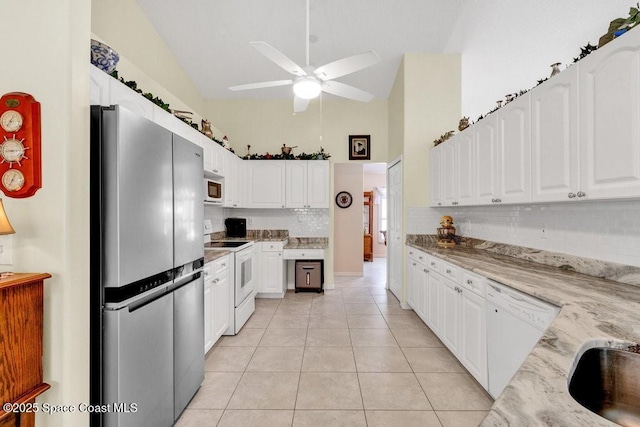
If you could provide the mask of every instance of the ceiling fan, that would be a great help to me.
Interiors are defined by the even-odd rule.
[[[335,61],[314,69],[309,66],[309,0],[306,1],[306,67],[301,67],[274,47],[263,41],[249,42],[253,47],[266,57],[295,77],[292,79],[261,82],[229,87],[232,91],[247,90],[280,86],[293,85],[294,99],[294,112],[302,112],[306,110],[311,99],[318,97],[323,92],[346,98],[363,102],[367,102],[373,99],[373,95],[360,89],[334,80],[335,79],[355,72],[376,64],[381,60],[374,51],[369,51]]]

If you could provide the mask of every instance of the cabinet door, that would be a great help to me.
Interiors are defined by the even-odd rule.
[[[327,161],[306,161],[307,165],[307,207],[312,208],[329,208],[329,181],[330,163]],[[288,180],[286,184],[290,184]]]
[[[429,152],[429,198],[431,207],[443,206],[442,187],[442,145],[438,146],[433,148]]]
[[[153,108],[155,104],[131,89],[119,81],[112,78],[110,81],[110,105],[119,105],[127,109],[144,117],[149,120],[153,120]]]
[[[456,357],[459,353],[460,339],[460,297],[457,285],[449,279],[443,278],[441,287],[442,295],[442,321],[441,338],[443,342]]]
[[[474,204],[475,198],[475,184],[474,171],[475,165],[473,147],[473,130],[469,129],[458,135],[456,139],[456,167],[458,190],[458,203],[461,205],[470,205]]]
[[[261,279],[259,292],[268,293],[281,293],[284,289],[284,281],[283,277],[284,263],[282,252],[262,252],[261,257]]]
[[[306,161],[286,160],[285,162],[286,178],[285,186],[286,190],[285,196],[287,208],[302,208],[307,207],[307,171],[308,169]]]
[[[498,158],[497,153],[498,149],[497,144],[497,122],[496,113],[493,113],[479,122],[473,125],[474,137],[474,150],[476,163],[474,170],[475,176],[476,204],[492,204],[498,197],[498,189],[497,164]]]
[[[498,160],[497,164],[498,180],[497,186],[499,194],[497,203],[528,203],[530,199],[530,158],[531,154],[530,109],[530,95],[527,93],[517,98],[499,110],[497,114],[498,126]]]
[[[426,299],[426,323],[434,333],[440,337],[442,333],[442,317],[443,313],[442,306],[442,290],[444,278],[430,269],[429,278],[427,285],[427,289],[425,297]]]
[[[462,294],[461,323],[461,340],[459,360],[482,386],[487,389],[488,385],[487,362],[486,333],[486,322],[485,299],[467,290],[463,290]]]
[[[212,283],[213,315],[213,324],[212,328],[213,340],[214,343],[222,336],[229,326],[230,315],[231,311],[231,306],[230,302],[231,298],[231,284],[229,274],[230,270],[225,270],[214,279]]]
[[[610,199],[636,197],[640,196],[640,34],[632,31],[614,40],[593,55],[585,58],[579,63],[581,180],[579,190],[587,199]]]
[[[235,193],[232,199],[233,203],[233,207],[245,207],[246,183],[246,174],[247,162],[244,161],[231,153],[233,159],[232,164],[235,171]]]
[[[417,306],[419,310],[418,314],[426,323],[428,308],[428,292],[429,280],[430,276],[429,271],[424,265],[418,263],[415,268],[415,276],[416,284],[415,297]]]
[[[252,160],[248,161],[249,175],[249,181],[248,185],[249,195],[248,207],[253,208],[285,208],[285,162],[281,161],[267,160]]]
[[[532,136],[531,163],[531,198],[533,202],[569,201],[568,194],[577,192],[579,178],[578,149],[578,83],[577,79],[579,64],[563,71],[531,91],[531,132]]]
[[[407,302],[412,309],[421,317],[422,317],[415,299],[417,284],[418,286],[416,275],[417,262],[407,257],[406,266],[406,294]]]
[[[213,327],[212,306],[213,302],[212,289],[212,280],[207,279],[204,283],[204,350],[205,354],[209,351],[214,344],[213,335]]]
[[[442,186],[443,204],[447,206],[455,205],[458,200],[458,175],[457,173],[456,138],[452,138],[442,143]]]

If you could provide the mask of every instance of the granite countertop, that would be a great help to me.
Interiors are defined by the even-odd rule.
[[[615,424],[591,412],[576,402],[568,393],[568,379],[576,356],[587,341],[597,340],[603,343],[610,340],[640,343],[640,287],[613,281],[471,247],[459,246],[446,249],[429,242],[407,242],[408,245],[451,263],[561,307],[560,312],[504,391],[497,399],[481,426],[536,425],[568,426],[572,425],[611,426]]]
[[[287,241],[289,238],[288,234],[288,230],[247,230],[247,237],[227,237],[225,232],[216,232],[211,235],[211,240],[227,240],[250,241],[258,242],[265,241]]]
[[[230,253],[230,252],[231,251],[222,249],[220,250],[205,250],[204,255],[204,262],[205,264],[213,261]]]
[[[321,238],[304,238],[300,237],[298,238],[294,237],[290,237],[288,243],[284,247],[284,249],[326,249],[328,246],[328,238],[325,237]]]

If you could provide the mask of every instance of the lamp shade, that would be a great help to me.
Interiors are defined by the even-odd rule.
[[[15,231],[11,225],[5,211],[3,204],[2,199],[0,199],[0,235],[14,234],[16,232]]]

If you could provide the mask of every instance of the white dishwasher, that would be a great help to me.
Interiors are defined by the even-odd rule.
[[[493,398],[497,398],[509,382],[558,313],[560,308],[493,281],[489,280],[486,294],[487,304],[487,340],[489,388],[489,393]]]

